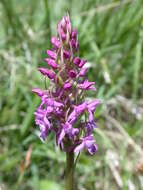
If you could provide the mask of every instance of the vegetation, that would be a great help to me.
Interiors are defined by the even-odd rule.
[[[87,59],[90,70],[88,73],[89,80],[96,82],[97,91],[96,96],[103,102],[94,117],[98,119],[98,128],[94,133],[99,149],[96,155],[92,157],[86,152],[82,153],[79,158],[76,171],[76,181],[78,190],[114,190],[118,189],[127,190],[143,190],[143,150],[143,73],[143,0],[123,0],[125,1],[107,0],[70,0],[55,1],[49,0],[20,0],[1,0],[0,3],[0,103],[0,189],[5,190],[60,190],[64,188],[65,164],[65,156],[54,143],[52,133],[47,139],[46,143],[42,143],[38,137],[39,129],[35,125],[33,112],[41,100],[31,93],[31,89],[38,86],[45,88],[42,78],[36,68],[44,64],[45,50],[50,48],[50,36],[56,32],[56,24],[68,10],[71,16],[74,27],[78,28],[81,53],[81,55]],[[92,93],[87,95],[92,99],[96,95]]]

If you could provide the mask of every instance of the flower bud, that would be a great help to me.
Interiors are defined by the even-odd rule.
[[[55,59],[56,59],[56,53],[54,51],[48,50],[46,52],[50,58]]]
[[[65,50],[64,50],[63,54],[65,59],[66,59],[70,58],[70,52]]]
[[[60,46],[60,42],[56,37],[52,37],[51,40],[52,45],[53,44],[54,49],[58,49]]]
[[[53,69],[57,69],[58,67],[57,63],[52,59],[48,58],[43,59],[48,63],[48,65],[52,67]]]
[[[69,76],[72,78],[75,78],[76,76],[76,72],[74,70],[70,70],[69,72]]]
[[[48,77],[50,79],[54,79],[55,77],[55,73],[52,71],[45,68],[39,68],[39,70],[43,75]]]
[[[79,66],[81,59],[78,57],[77,57],[73,59],[73,63],[77,66]]]

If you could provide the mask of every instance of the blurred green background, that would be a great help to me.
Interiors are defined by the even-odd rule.
[[[143,124],[143,16],[143,0],[123,0],[119,1],[113,0],[36,0],[0,0],[0,190],[60,190],[64,189],[64,178],[65,156],[55,145],[54,136],[51,134],[47,139],[46,143],[42,143],[37,135],[39,130],[35,125],[33,113],[36,107],[41,102],[38,98],[30,92],[33,87],[39,87],[44,88],[44,83],[42,78],[36,69],[43,63],[44,51],[50,48],[50,36],[56,34],[56,26],[58,21],[69,11],[72,20],[73,26],[77,28],[79,33],[80,49],[80,55],[88,60],[88,64],[90,67],[88,74],[89,80],[95,81],[97,89],[96,97],[103,101],[94,118],[98,120],[98,128],[94,133],[99,149],[96,155],[90,156],[86,151],[81,154],[76,170],[76,185],[79,190],[143,190]],[[93,94],[89,94],[89,98],[94,98]]]

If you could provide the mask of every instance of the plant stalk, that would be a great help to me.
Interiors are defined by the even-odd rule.
[[[68,153],[67,151],[66,156],[66,190],[74,190],[74,152],[70,152]]]

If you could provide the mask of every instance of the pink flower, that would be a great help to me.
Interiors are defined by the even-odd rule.
[[[40,130],[40,138],[45,141],[50,131],[56,133],[56,141],[57,143],[63,151],[73,151],[77,153],[81,151],[86,148],[90,154],[94,154],[97,150],[97,146],[95,143],[94,138],[92,134],[94,129],[96,129],[96,124],[94,120],[94,113],[99,103],[99,100],[87,101],[85,100],[83,95],[87,90],[91,90],[95,91],[96,89],[94,86],[95,82],[89,82],[86,75],[87,69],[84,65],[86,64],[86,60],[80,57],[79,56],[79,44],[76,30],[72,28],[72,24],[68,15],[67,15],[58,23],[57,30],[57,36],[51,38],[51,42],[53,46],[52,50],[47,50],[48,58],[44,59],[50,67],[50,69],[41,67],[39,70],[44,76],[49,78],[51,82],[48,90],[41,90],[38,88],[31,90],[40,97],[41,101],[40,106],[36,109],[35,113],[35,123],[39,126]],[[67,141],[71,143],[67,144]]]
[[[84,82],[78,85],[79,90],[80,89],[85,90],[91,90],[96,91],[96,88],[92,86],[96,83],[94,82],[89,82],[87,78],[86,80],[82,81]]]
[[[81,143],[75,148],[74,152],[77,153],[78,153],[84,149],[87,148],[90,154],[92,155],[96,152],[98,148],[96,144],[95,143],[95,139],[94,141],[93,135],[89,135],[91,136],[86,136],[81,139]]]

